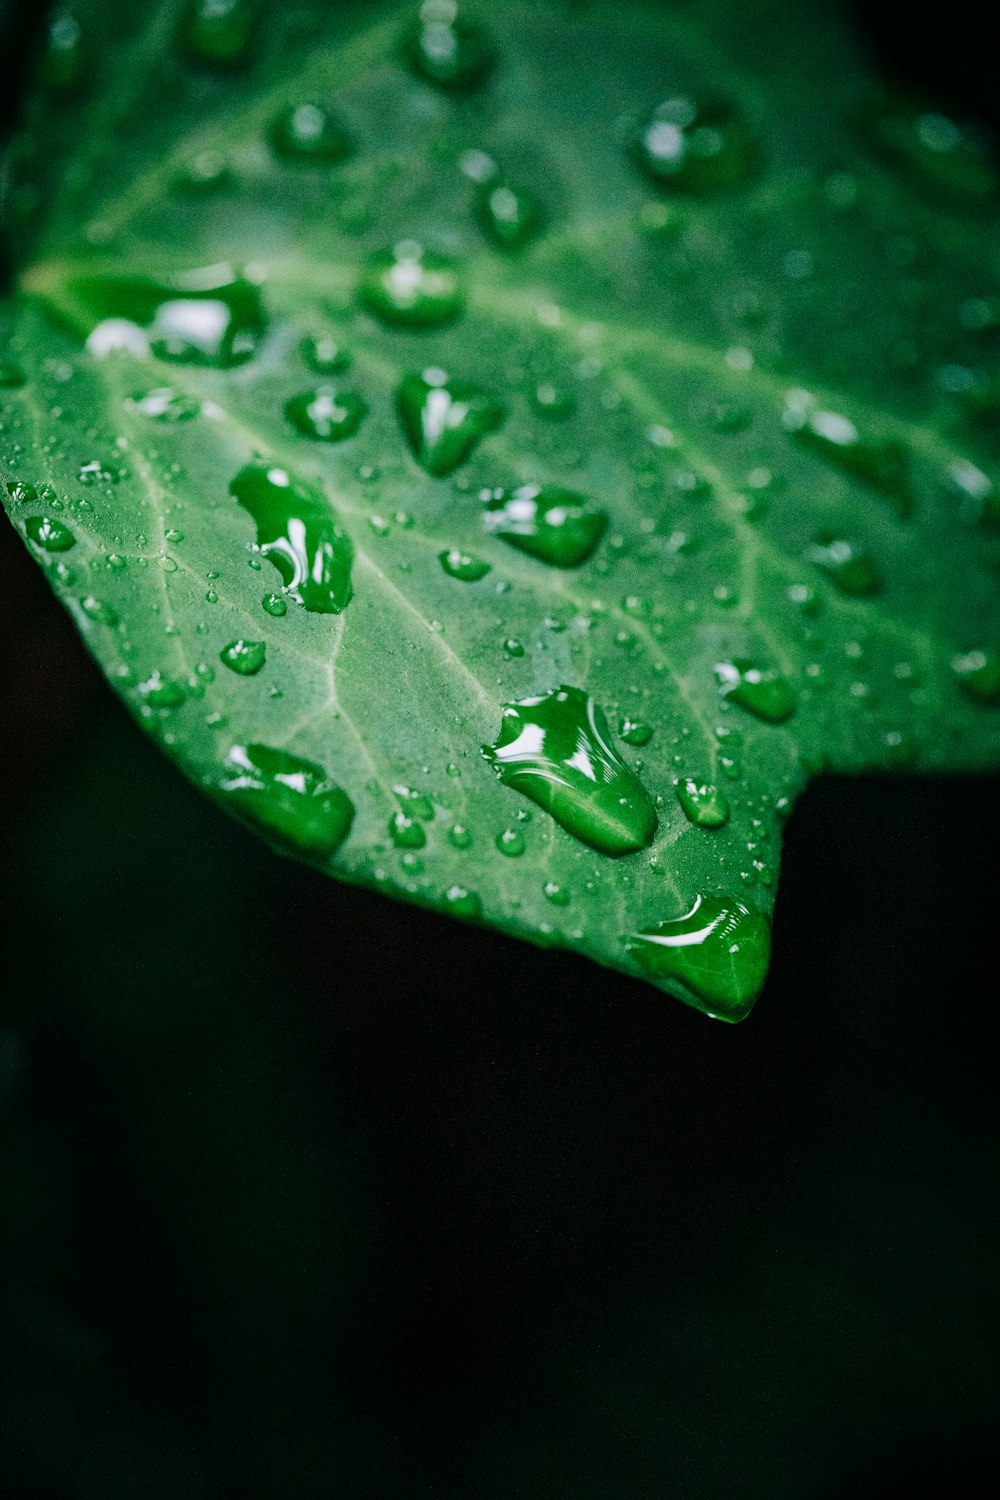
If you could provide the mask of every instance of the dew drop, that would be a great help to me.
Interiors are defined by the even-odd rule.
[[[250,56],[256,17],[255,0],[188,0],[181,17],[179,33],[180,44],[190,60],[199,65],[224,71],[242,67]]]
[[[443,897],[442,907],[449,915],[468,920],[475,920],[482,915],[482,901],[478,894],[460,885],[456,884],[447,889]]]
[[[547,381],[534,385],[530,397],[531,407],[537,415],[549,420],[558,421],[564,420],[572,416],[576,410],[576,397],[569,388]]]
[[[764,666],[748,658],[737,658],[732,661],[717,663],[715,670],[720,692],[728,699],[763,721],[776,724],[786,721],[795,712],[796,702],[792,689],[776,668]]]
[[[267,614],[274,618],[280,618],[285,616],[287,612],[287,601],[283,595],[271,592],[262,598],[262,607]]]
[[[316,860],[326,860],[335,853],[350,831],[355,809],[348,795],[331,781],[322,767],[284,751],[255,744],[231,748],[219,787],[227,803],[258,826],[279,845]]]
[[[514,637],[506,637],[502,643],[505,656],[509,659],[516,659],[523,658],[525,654],[525,649],[522,643]]]
[[[852,421],[841,414],[816,409],[806,392],[795,392],[786,406],[783,418],[784,426],[795,438],[842,472],[865,482],[891,500],[901,518],[909,516],[913,508],[913,495],[910,479],[910,455],[905,445],[896,439],[862,435]]]
[[[727,190],[740,186],[751,176],[755,165],[755,146],[746,122],[735,107],[723,100],[698,100],[679,95],[661,103],[640,129],[635,146],[638,161],[648,177],[661,187],[697,194]]]
[[[570,904],[572,898],[569,890],[555,881],[547,881],[543,886],[543,894],[550,903],[558,907],[564,908]]]
[[[465,582],[475,582],[480,580],[491,571],[491,564],[471,554],[465,553],[459,549],[453,548],[439,553],[439,560],[444,571],[450,577]]]
[[[1000,702],[1000,653],[977,649],[955,656],[951,662],[952,671],[958,684],[969,697],[978,702],[991,704]]]
[[[91,595],[89,595],[80,600],[80,608],[86,617],[96,623],[102,624],[115,629],[121,621],[117,612],[111,606]]]
[[[870,597],[881,591],[882,583],[876,564],[866,551],[843,539],[825,539],[807,551],[806,557],[825,573],[842,594],[853,597]]]
[[[426,834],[421,822],[404,811],[398,810],[390,817],[388,828],[391,839],[397,848],[412,850],[423,848],[426,843]]]
[[[253,676],[259,673],[266,663],[266,643],[262,641],[250,641],[239,639],[226,645],[220,653],[220,660],[231,670],[241,676]]]
[[[577,687],[562,688],[504,706],[500,734],[495,745],[482,748],[502,783],[530,798],[550,814],[569,833],[592,848],[616,858],[651,844],[657,825],[656,811],[644,786],[613,748],[605,716],[594,700]]]
[[[185,691],[181,684],[157,671],[148,679],[140,685],[138,690],[145,703],[154,709],[171,709],[180,707],[185,701]]]
[[[455,848],[463,850],[469,848],[473,842],[472,835],[468,828],[462,824],[457,822],[450,827],[447,836],[449,841]]]
[[[661,923],[626,938],[627,951],[645,973],[655,980],[668,980],[677,985],[685,1002],[714,1018],[736,1023],[748,1014],[766,979],[770,953],[770,928],[764,916],[729,898],[698,896],[687,915]]]
[[[589,558],[602,538],[608,523],[608,515],[581,495],[558,487],[528,484],[511,491],[491,492],[484,513],[484,528],[517,549],[551,565],[567,568],[579,566]]]
[[[286,162],[327,165],[342,161],[352,154],[353,146],[351,137],[341,123],[323,106],[314,102],[303,102],[286,108],[279,113],[272,123],[269,136],[271,146],[276,155]]]
[[[400,800],[409,815],[426,822],[432,821],[434,817],[434,809],[432,801],[426,794],[401,784],[393,786],[393,792]]]
[[[135,394],[124,402],[125,411],[162,424],[179,424],[196,418],[201,413],[201,403],[196,399],[182,394],[166,385]]]
[[[868,136],[884,152],[908,169],[910,176],[928,186],[970,200],[978,200],[992,195],[997,189],[997,175],[987,141],[973,129],[940,113],[915,108],[906,101],[895,101],[871,111],[864,123]]]
[[[6,487],[8,496],[13,504],[23,504],[36,503],[40,497],[40,493],[37,487],[30,482],[18,480],[7,481]]]
[[[620,721],[619,732],[620,738],[626,743],[635,747],[641,747],[649,743],[654,733],[653,728],[643,721],[625,717]]]
[[[301,393],[287,400],[284,407],[286,417],[300,433],[313,439],[329,442],[339,442],[349,438],[357,432],[368,411],[367,403],[358,392],[337,392],[333,387],[323,386]]]
[[[315,373],[321,375],[330,375],[344,372],[351,365],[351,353],[331,335],[320,334],[306,337],[301,342],[300,349],[304,362]]]
[[[496,430],[504,420],[505,410],[499,402],[471,382],[450,379],[442,369],[428,368],[420,375],[412,374],[405,377],[396,391],[396,408],[401,425],[416,459],[425,470],[436,477],[444,477],[458,468],[486,436]]]
[[[138,274],[68,276],[65,290],[81,317],[86,319],[87,349],[100,358],[123,348],[140,357],[151,351],[158,358],[181,363],[231,369],[254,358],[266,332],[267,322],[259,288],[235,272],[229,264],[218,264],[158,279]]]
[[[1000,497],[993,482],[979,467],[967,460],[955,460],[947,469],[946,486],[950,493],[958,499],[960,520],[968,524],[989,524],[1000,520]]]
[[[76,538],[70,528],[56,518],[45,516],[36,516],[28,519],[25,523],[25,531],[28,538],[35,546],[47,553],[60,553],[68,551],[76,545]]]
[[[475,217],[487,238],[499,249],[517,252],[537,237],[545,224],[541,205],[535,195],[502,182],[493,180],[482,185],[477,193],[475,205]]]
[[[724,826],[730,819],[730,805],[724,793],[713,784],[700,782],[693,778],[683,778],[676,783],[676,796],[685,815],[692,824],[702,828],[715,829]]]
[[[376,255],[369,261],[359,283],[359,295],[363,305],[381,321],[391,326],[419,329],[444,326],[455,321],[464,310],[465,295],[457,267],[452,261],[412,240],[402,240],[392,249]]]
[[[497,835],[495,842],[497,849],[505,856],[511,858],[520,857],[525,851],[525,841],[523,835],[517,830],[508,828]]]
[[[406,33],[403,44],[404,56],[414,72],[443,91],[457,93],[473,91],[483,83],[494,66],[494,52],[482,27],[460,16],[457,0],[424,0],[417,20]]]
[[[340,614],[352,599],[351,571],[354,545],[337,524],[333,511],[322,492],[291,476],[286,470],[263,463],[251,463],[244,467],[230,483],[230,491],[256,522],[259,553],[277,568],[283,580],[286,596],[312,613]]]
[[[68,10],[60,8],[52,16],[48,25],[42,69],[43,83],[56,93],[67,93],[77,88],[84,81],[86,65],[86,50],[81,26],[77,18]]]

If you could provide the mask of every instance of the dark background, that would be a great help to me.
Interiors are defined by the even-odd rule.
[[[983,1497],[997,1490],[997,860],[1000,808],[996,781],[823,781],[811,788],[789,822],[771,979],[751,1020],[728,1029],[623,978],[335,885],[276,857],[188,789],[115,704],[11,532],[0,538],[2,889],[6,1002],[0,1032],[0,1337],[4,1346],[0,1489],[6,1500],[177,1500],[348,1496],[374,1500],[697,1500],[874,1500],[929,1487]],[[981,32],[981,7],[952,0],[942,20],[859,2],[852,11],[881,64],[950,107],[999,123],[994,54]],[[0,109],[9,121],[34,16],[0,3]]]

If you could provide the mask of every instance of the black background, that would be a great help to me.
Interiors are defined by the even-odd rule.
[[[711,1500],[727,1495],[786,1500],[874,1500],[928,1486],[995,1494],[997,1405],[997,858],[1000,812],[996,781],[825,780],[810,788],[789,823],[769,984],[749,1022],[727,1029],[616,975],[336,886],[275,856],[192,794],[114,704],[35,569],[9,532],[0,543],[4,965],[7,997],[0,1051],[5,1376],[0,1464],[10,1500],[197,1500],[203,1496],[355,1496],[383,1500]],[[883,67],[950,107],[999,125],[994,59],[977,6],[962,2],[927,20],[882,4],[854,4],[856,21]],[[9,11],[0,103],[9,120],[33,15]]]

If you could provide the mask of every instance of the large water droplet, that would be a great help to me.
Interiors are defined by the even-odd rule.
[[[245,466],[230,484],[230,491],[257,524],[257,543],[261,554],[279,570],[288,597],[312,613],[338,614],[346,607],[352,596],[351,571],[354,551],[350,538],[338,527],[333,511],[323,494],[280,468],[259,462]]]
[[[629,953],[646,974],[657,980],[672,980],[677,986],[684,1001],[714,1018],[734,1022],[744,1019],[752,1007],[766,979],[770,953],[770,930],[766,919],[740,902],[726,898],[699,896],[687,915],[660,923],[625,939]]]
[[[956,656],[951,664],[955,678],[965,693],[975,701],[992,704],[1000,701],[1000,654],[993,651],[976,649]]]
[[[350,830],[355,809],[348,795],[331,781],[322,767],[284,751],[255,744],[231,748],[220,787],[228,803],[252,821],[279,844],[311,859],[325,860],[334,854]]]
[[[252,676],[258,674],[266,663],[266,643],[262,641],[251,641],[240,639],[228,644],[220,653],[220,660],[233,672],[243,676]]]
[[[579,566],[593,553],[607,527],[608,515],[580,494],[557,487],[528,484],[511,491],[491,492],[484,514],[484,528],[514,547],[552,565],[569,568]]]
[[[357,432],[368,411],[367,403],[358,392],[339,392],[330,386],[321,386],[314,390],[303,392],[289,399],[284,408],[286,416],[301,434],[314,439],[329,442],[339,442],[351,437]]]
[[[700,782],[690,777],[679,780],[676,785],[676,793],[680,806],[689,821],[699,827],[713,829],[722,827],[728,822],[730,815],[730,805],[724,793],[713,784]]]
[[[475,582],[480,580],[491,571],[491,564],[472,554],[464,553],[461,549],[453,548],[439,553],[439,560],[444,571],[451,577],[464,582]]]
[[[533,800],[573,836],[602,853],[616,857],[637,851],[651,843],[658,825],[654,806],[644,786],[613,748],[605,716],[594,700],[578,687],[566,687],[505,706],[497,744],[482,749],[503,783]]]
[[[405,376],[396,393],[397,412],[406,437],[417,460],[433,476],[442,477],[451,473],[463,463],[482,439],[501,425],[505,416],[504,406],[471,382],[450,379],[444,370],[430,368],[419,374]]]
[[[235,272],[229,264],[220,264],[159,278],[135,274],[68,277],[65,289],[80,317],[86,321],[87,349],[99,357],[123,348],[138,356],[150,351],[158,357],[183,363],[229,368],[246,362],[255,355],[266,332],[267,322],[259,288]]]
[[[867,552],[846,539],[829,539],[811,547],[807,552],[808,559],[825,572],[840,592],[848,596],[859,597],[869,597],[879,592],[882,586],[880,576],[874,561]]]
[[[796,704],[794,693],[784,677],[773,667],[764,666],[752,659],[737,658],[730,662],[717,663],[715,670],[721,693],[761,720],[771,723],[781,723],[791,717],[795,710]]]
[[[486,79],[494,64],[494,54],[484,31],[480,26],[461,17],[457,0],[424,0],[417,20],[404,36],[404,54],[411,67],[418,75],[446,92],[467,92],[475,89]]]
[[[222,70],[240,68],[249,58],[256,19],[256,5],[253,0],[188,0],[181,17],[179,33],[180,43],[190,60],[201,65]]]
[[[415,328],[439,327],[455,321],[464,309],[465,295],[457,268],[453,262],[411,240],[404,240],[370,259],[359,283],[359,295],[365,307],[383,322],[392,326]]]
[[[196,399],[178,392],[166,385],[135,394],[123,403],[127,412],[164,424],[177,424],[197,418],[201,410],[201,403]]]
[[[786,429],[797,439],[839,470],[868,484],[892,501],[900,515],[906,517],[913,511],[913,495],[910,480],[910,455],[903,443],[893,438],[863,436],[853,422],[842,414],[816,409],[805,392],[795,392],[786,406],[783,418]]]
[[[49,553],[61,553],[69,550],[76,545],[76,539],[70,528],[56,518],[45,516],[36,516],[28,519],[25,523],[25,531],[28,538],[37,548]]]
[[[324,165],[342,161],[352,153],[353,145],[350,135],[337,119],[324,107],[314,102],[302,102],[282,110],[272,123],[270,134],[271,145],[276,155],[289,162]]]
[[[695,193],[708,193],[738,187],[751,175],[755,164],[755,147],[747,124],[735,107],[722,100],[698,101],[685,95],[668,99],[658,106],[641,128],[636,143],[637,157],[647,176],[660,186]]]
[[[488,239],[500,249],[514,251],[521,249],[539,235],[544,223],[544,216],[540,202],[532,193],[514,187],[504,182],[491,181],[482,185],[476,197],[475,208],[476,219]]]

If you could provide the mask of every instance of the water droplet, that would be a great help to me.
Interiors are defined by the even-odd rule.
[[[229,805],[238,810],[282,846],[316,860],[325,860],[334,854],[350,830],[355,809],[348,795],[331,781],[322,767],[284,751],[253,743],[247,747],[234,746],[229,753],[220,789]]]
[[[507,637],[503,642],[503,649],[506,656],[510,659],[514,659],[523,658],[525,654],[525,649],[522,643],[515,638],[511,637]]]
[[[150,678],[140,685],[138,691],[148,706],[159,709],[173,709],[181,706],[185,700],[185,691],[181,684],[157,671],[152,674]]]
[[[25,523],[25,531],[28,538],[35,546],[48,553],[59,553],[67,551],[76,545],[76,539],[70,528],[57,519],[46,516],[36,516],[28,519]]]
[[[482,185],[476,197],[475,214],[477,221],[489,240],[499,248],[510,251],[518,251],[537,237],[544,225],[544,217],[540,203],[534,194],[513,187],[503,182],[492,181]]]
[[[641,128],[635,145],[638,161],[647,175],[659,186],[699,194],[735,188],[747,180],[755,166],[755,146],[745,120],[733,106],[722,100],[698,100],[680,96],[663,101]]]
[[[399,848],[413,850],[424,847],[426,843],[426,834],[422,824],[406,812],[398,810],[389,819],[388,830],[394,844]]]
[[[304,338],[300,346],[302,357],[309,368],[316,374],[325,375],[343,373],[351,365],[351,353],[331,335],[321,334]]]
[[[262,600],[262,606],[266,613],[275,618],[281,618],[287,614],[287,600],[281,595],[273,592],[264,596]]]
[[[764,916],[729,898],[698,897],[690,911],[683,917],[665,921],[625,939],[629,954],[648,975],[656,980],[669,979],[678,985],[684,1001],[714,1018],[734,1022],[743,1019],[753,1006],[766,978],[770,953],[770,928]]]
[[[494,67],[493,50],[482,27],[461,17],[457,0],[424,0],[417,20],[404,36],[404,57],[418,75],[446,92],[469,92],[480,86]]]
[[[913,506],[913,495],[910,482],[908,451],[902,442],[892,438],[863,436],[852,421],[840,414],[816,409],[805,392],[794,392],[795,399],[788,402],[783,417],[785,427],[794,437],[844,473],[862,480],[891,500],[902,517],[910,516]]]
[[[635,747],[641,747],[649,743],[654,733],[653,728],[645,722],[628,717],[624,717],[620,722],[619,731],[620,738],[626,743]]]
[[[325,386],[293,396],[284,404],[285,415],[302,435],[315,439],[330,442],[338,442],[349,438],[356,433],[368,411],[366,401],[357,392],[338,392],[332,387]]]
[[[237,274],[229,264],[220,264],[159,278],[137,274],[68,276],[65,289],[80,317],[86,319],[87,349],[100,358],[122,348],[140,357],[151,351],[159,359],[228,369],[254,358],[266,331],[267,322],[259,287]]]
[[[25,504],[36,503],[40,497],[40,493],[37,487],[30,482],[18,480],[7,481],[6,489],[11,502],[15,504]]]
[[[206,67],[222,70],[236,69],[244,65],[250,53],[256,19],[256,6],[253,0],[188,0],[181,17],[179,35],[181,46],[191,61]]]
[[[468,920],[474,920],[482,916],[482,901],[478,894],[458,884],[452,886],[444,893],[443,902],[444,909],[450,915]]]
[[[266,661],[266,643],[262,641],[249,641],[241,639],[229,643],[220,653],[220,660],[232,671],[243,676],[253,676],[260,672]]]
[[[96,623],[104,624],[110,628],[116,628],[120,622],[119,614],[109,605],[93,596],[87,596],[80,600],[80,607],[82,611],[88,618]]]
[[[179,168],[174,178],[174,187],[183,194],[210,195],[232,185],[234,178],[232,167],[224,155],[217,151],[209,149],[199,152]]]
[[[1000,496],[990,478],[977,466],[967,460],[956,460],[948,467],[946,478],[947,489],[960,501],[960,519],[968,524],[994,523],[1000,519]]]
[[[730,815],[730,806],[725,794],[712,784],[699,782],[693,778],[683,778],[677,782],[675,789],[679,804],[689,821],[699,827],[711,829],[720,828],[728,822]]]
[[[867,597],[877,594],[882,586],[880,575],[872,558],[866,551],[843,539],[825,540],[807,550],[806,557],[824,571],[840,592],[848,596]]]
[[[368,310],[387,325],[419,329],[442,326],[455,321],[465,308],[465,294],[457,268],[453,262],[411,240],[403,240],[391,250],[380,253],[369,261],[359,284],[359,296]]]
[[[526,845],[523,835],[517,830],[509,828],[497,835],[495,842],[497,849],[506,856],[512,858],[520,857],[524,853]]]
[[[457,849],[468,849],[473,842],[471,833],[465,825],[455,822],[448,831],[449,842]]]
[[[405,785],[398,784],[392,787],[394,793],[404,805],[409,816],[428,822],[434,820],[434,809],[433,804],[429,796]]]
[[[531,798],[576,838],[612,858],[631,853],[652,843],[657,824],[655,809],[645,787],[612,747],[607,719],[592,698],[577,687],[566,687],[504,706],[500,735],[494,746],[482,748],[503,784]]]
[[[547,881],[543,886],[543,894],[550,903],[559,907],[565,907],[569,905],[572,899],[570,891],[555,881]]]
[[[550,420],[563,420],[572,416],[576,409],[576,398],[571,389],[547,381],[537,384],[532,390],[530,398],[532,407],[536,414]]]
[[[338,120],[324,107],[314,102],[303,102],[282,110],[271,124],[270,143],[276,155],[288,162],[327,165],[344,160],[352,153],[353,145],[350,135]]]
[[[168,386],[162,386],[135,394],[124,402],[125,411],[162,424],[177,424],[197,418],[201,411],[201,403],[196,399],[180,393]]]
[[[76,88],[85,78],[86,53],[81,26],[77,18],[69,10],[59,9],[52,16],[48,24],[42,68],[42,78],[46,87],[58,93],[67,93]]]
[[[444,477],[459,467],[483,439],[500,426],[506,412],[499,402],[471,382],[450,379],[442,369],[428,368],[420,375],[412,374],[405,377],[396,391],[396,406],[400,422],[417,461],[434,477]]]
[[[959,685],[968,696],[977,701],[990,704],[1000,702],[1000,656],[997,652],[977,649],[956,656],[951,662],[952,670]]]
[[[12,361],[0,355],[0,389],[18,389],[24,386],[26,379],[21,369]]]
[[[333,511],[322,492],[291,476],[286,470],[263,463],[250,463],[230,483],[230,491],[256,522],[258,551],[280,571],[287,597],[313,613],[340,614],[352,598],[351,570],[354,550],[349,537],[338,527]]]
[[[880,149],[909,169],[912,175],[929,187],[974,200],[992,195],[997,190],[997,177],[988,143],[974,129],[937,112],[923,111],[900,99],[870,111],[864,123],[868,135]]]
[[[464,553],[460,549],[455,548],[439,553],[439,560],[444,571],[451,577],[461,581],[470,582],[479,581],[491,571],[491,564],[471,554]]]
[[[484,515],[484,528],[514,547],[540,560],[559,567],[575,567],[581,565],[594,551],[609,524],[607,514],[581,495],[558,487],[528,484],[511,491],[491,492]]]
[[[715,670],[720,690],[723,695],[763,721],[777,724],[785,721],[794,714],[796,703],[792,689],[776,668],[764,666],[750,659],[738,658],[730,662],[717,663]]]

